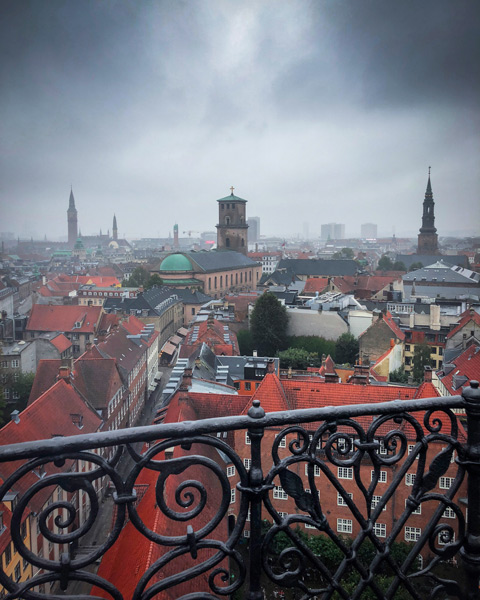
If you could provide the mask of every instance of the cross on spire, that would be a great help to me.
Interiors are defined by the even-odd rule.
[[[234,187],[232,185],[230,189],[231,191],[231,195],[233,196]]]

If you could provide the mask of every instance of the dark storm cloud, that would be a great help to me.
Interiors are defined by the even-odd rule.
[[[216,198],[226,194],[231,183],[248,202],[249,213],[261,216],[264,231],[283,235],[300,231],[303,221],[309,221],[312,235],[319,232],[321,222],[347,222],[347,234],[356,235],[360,221],[377,221],[384,232],[417,231],[428,164],[432,164],[438,228],[452,228],[451,201],[471,228],[478,218],[478,114],[479,78],[475,68],[479,57],[478,2],[433,0],[392,2],[380,0],[240,2],[229,0],[196,2],[67,0],[17,1],[3,2],[0,24],[0,104],[2,111],[0,192],[4,218],[0,229],[64,236],[69,186],[73,182],[82,233],[108,229],[115,211],[122,235],[166,235],[177,219],[181,230],[212,229],[216,221]]]
[[[276,99],[288,112],[292,110],[295,99],[301,106],[319,109],[336,102],[342,104],[357,102],[368,110],[384,106],[391,110],[407,108],[421,104],[450,105],[477,108],[480,97],[480,79],[477,66],[480,55],[480,4],[471,0],[440,0],[436,2],[409,0],[399,2],[376,0],[360,2],[318,2],[311,11],[313,26],[307,44],[311,47],[308,55],[279,75],[275,83]]]

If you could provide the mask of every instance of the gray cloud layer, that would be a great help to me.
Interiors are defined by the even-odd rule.
[[[239,195],[249,200],[248,214],[261,216],[263,232],[294,235],[308,221],[311,234],[318,233],[322,222],[346,222],[348,235],[358,235],[360,222],[377,221],[382,232],[414,233],[418,230],[428,165],[432,165],[432,180],[439,233],[479,229],[479,78],[478,73],[480,4],[475,0],[405,0],[401,2],[380,0],[240,2],[224,1],[185,2],[90,0],[3,1],[0,25],[0,105],[2,109],[0,193],[3,230],[56,236],[65,234],[69,186],[73,184],[83,234],[109,228],[115,211],[122,236],[166,235],[177,220],[181,230],[212,229],[216,222],[216,198],[226,195],[232,183]]]

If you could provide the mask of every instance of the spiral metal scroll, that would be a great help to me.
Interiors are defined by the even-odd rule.
[[[33,459],[20,467],[0,486],[0,500],[4,499],[7,492],[21,486],[21,479],[33,472],[47,473],[27,490],[21,497],[13,510],[11,522],[11,536],[15,547],[22,558],[34,567],[43,571],[26,582],[17,583],[0,570],[0,584],[10,592],[10,597],[43,598],[43,594],[32,590],[37,586],[59,582],[61,589],[66,589],[69,581],[82,581],[96,585],[116,600],[121,597],[118,591],[107,581],[82,569],[98,560],[113,545],[122,528],[126,512],[124,506],[120,506],[110,532],[105,542],[97,546],[84,556],[72,559],[70,551],[61,553],[59,562],[36,554],[25,545],[21,531],[21,523],[29,512],[28,504],[38,495],[58,487],[70,494],[82,491],[87,495],[90,505],[90,513],[85,522],[79,526],[76,522],[76,508],[71,501],[65,500],[54,501],[41,510],[37,516],[40,533],[51,545],[62,544],[71,548],[72,544],[79,543],[92,529],[98,515],[99,504],[93,482],[104,477],[109,478],[118,495],[123,495],[124,491],[123,483],[115,468],[120,455],[120,451],[109,461],[92,452],[74,452],[66,454]],[[64,468],[66,463],[79,464],[74,461],[83,461],[94,466],[89,472],[63,471],[55,473],[55,468]],[[57,510],[62,512],[53,518],[53,523],[61,533],[56,533],[49,528],[49,520]]]
[[[443,581],[431,571],[440,561],[451,559],[459,550],[465,538],[465,519],[455,497],[465,473],[460,463],[457,467],[454,483],[444,496],[431,491],[449,467],[455,451],[462,457],[462,447],[458,440],[458,428],[455,415],[448,409],[425,412],[422,423],[411,414],[385,415],[374,418],[367,429],[352,418],[323,422],[313,434],[298,426],[285,428],[276,438],[272,448],[273,466],[265,478],[265,484],[271,484],[277,478],[288,495],[294,498],[298,514],[285,517],[279,514],[269,496],[263,502],[273,521],[273,525],[265,537],[262,548],[263,566],[269,578],[277,584],[299,589],[305,599],[321,594],[327,599],[336,593],[342,598],[359,598],[368,587],[378,598],[393,597],[401,586],[415,599],[423,598],[418,589],[417,577],[430,577],[435,583],[432,593],[438,594],[440,589],[448,589],[453,595],[451,582]],[[346,505],[346,515],[360,526],[360,531],[350,546],[328,521],[328,506],[322,506],[321,487],[326,480]],[[407,475],[414,470],[415,480],[405,506],[387,539],[376,535],[375,525],[385,507]],[[403,531],[410,518],[422,505],[432,507],[432,518],[402,562],[397,563],[391,551],[393,543],[402,540]],[[343,557],[333,570],[313,552],[297,529],[306,525],[328,537]],[[350,468],[355,486],[354,502],[335,473],[338,467]],[[375,556],[369,565],[361,563],[359,553],[366,540],[373,545]],[[272,554],[275,538],[280,533],[286,534],[291,544],[278,555]],[[428,548],[431,559],[426,568],[414,571],[416,558],[423,548]],[[393,479],[378,491],[382,467],[392,467]],[[352,569],[359,575],[354,594],[345,587],[346,577]],[[377,576],[387,568],[391,578],[389,590],[381,590]],[[283,438],[297,436],[288,445],[289,455],[281,459],[279,453]],[[321,585],[310,585],[306,572],[313,568],[319,576]],[[429,459],[431,443],[442,444],[442,450],[434,457]],[[301,472],[305,464],[309,491],[304,490],[304,483],[296,472]],[[449,522],[443,516],[447,509],[456,519]],[[320,470],[321,478],[314,477],[314,469]],[[373,473],[368,481],[364,472]],[[381,499],[372,504],[374,496]]]
[[[227,444],[217,438],[208,436],[197,436],[192,438],[184,438],[159,442],[141,456],[129,449],[136,463],[126,479],[126,489],[131,491],[141,473],[146,469],[158,472],[155,491],[158,509],[172,522],[185,522],[192,521],[201,516],[209,500],[209,493],[204,481],[184,479],[176,487],[173,499],[178,508],[173,508],[167,501],[165,490],[169,477],[176,476],[182,477],[191,467],[201,467],[217,480],[222,490],[220,504],[212,518],[203,524],[196,530],[192,529],[184,535],[169,535],[152,531],[141,519],[134,503],[128,504],[128,512],[131,522],[146,538],[166,548],[165,553],[153,563],[140,579],[133,598],[147,600],[162,591],[209,572],[209,585],[213,593],[225,596],[232,594],[244,583],[246,569],[242,557],[235,547],[240,540],[248,510],[248,499],[242,495],[237,523],[226,541],[209,537],[227,516],[230,500],[230,485],[223,469],[217,462],[205,456],[185,454],[177,458],[155,459],[159,455],[175,448],[189,449],[193,444],[208,446],[225,454],[236,468],[243,486],[247,485],[248,475],[242,462]],[[163,572],[169,565],[183,556],[191,556],[198,559],[196,564],[177,573],[158,579],[157,575]],[[231,584],[229,572],[219,564],[227,558],[237,565],[238,578]],[[209,556],[202,559],[199,555],[205,550],[210,551]]]

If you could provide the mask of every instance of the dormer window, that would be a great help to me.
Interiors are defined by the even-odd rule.
[[[81,326],[81,322],[77,321],[76,321],[74,325],[74,328],[80,328]]]

